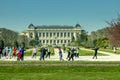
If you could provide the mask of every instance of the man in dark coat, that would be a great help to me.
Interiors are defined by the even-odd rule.
[[[96,60],[97,58],[98,49],[100,48],[96,47],[92,50],[94,50],[94,53],[93,60],[96,56]]]
[[[72,61],[74,61],[75,52],[74,54],[75,50],[73,47],[71,54],[71,55],[68,60],[69,62],[72,58]]]
[[[41,51],[40,60],[42,60],[43,59],[44,61],[44,57],[46,53],[46,52],[45,48],[41,48],[40,53]]]
[[[0,47],[0,58],[1,60],[3,48]]]

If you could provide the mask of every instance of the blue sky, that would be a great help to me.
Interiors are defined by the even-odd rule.
[[[120,0],[0,0],[0,28],[4,27],[15,31],[21,32],[27,29],[28,25],[31,23],[33,23],[35,25],[67,25],[74,26],[78,23],[87,31],[89,32],[94,31],[98,29],[104,28],[104,27],[108,26],[106,22],[106,21],[110,21],[115,18],[117,18],[117,13],[120,13]]]

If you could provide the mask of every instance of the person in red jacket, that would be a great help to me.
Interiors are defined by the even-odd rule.
[[[20,61],[21,54],[20,51],[18,51],[17,56],[17,61]]]

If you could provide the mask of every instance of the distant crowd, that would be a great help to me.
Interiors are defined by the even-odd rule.
[[[0,48],[0,60],[3,56],[4,57],[7,59],[15,58],[17,55],[17,60],[20,61],[20,60],[23,61],[24,59],[24,50],[25,52],[24,48],[20,48],[18,49],[14,47],[13,48],[11,47],[3,47],[5,48]]]
[[[16,58],[17,56],[17,61],[23,61],[24,59],[24,55],[25,49],[23,48],[9,47],[3,47],[5,48],[0,48],[0,59],[3,57],[7,59],[8,59]],[[65,60],[63,58],[63,53],[67,52],[68,53],[66,59],[68,59],[69,62],[71,60],[74,61],[74,57],[79,57],[79,48],[75,49],[75,48],[70,49],[69,47],[68,51],[65,51],[65,48],[62,52],[62,50],[59,46],[58,50],[60,62],[61,61]],[[39,50],[36,49],[38,48],[34,47],[32,49],[32,53],[30,54],[32,54],[31,58],[36,58],[38,50],[39,52],[40,50],[41,55],[40,53],[40,57],[39,60],[45,60],[45,58],[49,57],[50,60],[50,57],[51,53],[49,48],[45,48],[43,47]]]
[[[0,48],[0,60],[3,56],[4,57],[7,59],[16,58],[17,56],[17,61],[23,61],[24,59],[24,55],[25,49],[24,48],[20,48],[18,49],[15,47],[11,48],[13,47],[3,47],[5,48]],[[74,57],[79,58],[79,53],[80,49],[78,48],[70,48],[66,51],[65,49],[62,50],[60,46],[58,49],[59,59],[60,61],[64,61],[63,57],[63,53],[67,53],[66,59],[69,61],[71,60],[74,61]],[[40,56],[39,60],[42,61],[40,60],[45,60],[45,58],[49,57],[50,60],[50,57],[51,53],[49,48],[50,47],[46,48],[43,47],[39,49],[41,50],[36,50],[38,49],[35,47],[32,48],[32,54],[31,52],[32,56],[31,58],[36,58],[37,54],[38,51],[41,53]],[[95,56],[97,60],[97,52],[99,48],[96,47],[94,50],[95,52],[93,58],[94,60]]]

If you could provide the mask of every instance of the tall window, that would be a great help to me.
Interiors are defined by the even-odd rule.
[[[45,43],[45,40],[43,40],[43,43]]]
[[[43,37],[45,37],[45,33],[43,33]]]
[[[56,40],[54,40],[54,44],[56,44]]]
[[[59,33],[57,33],[57,37],[59,37]]]
[[[64,37],[66,37],[66,31],[64,34]]]
[[[33,38],[33,34],[31,32],[30,34],[30,38]]]
[[[61,43],[63,43],[63,40],[61,40]]]
[[[61,31],[61,37],[63,37],[63,33]]]
[[[48,37],[48,31],[46,34],[46,37]]]
[[[72,31],[71,36],[73,36],[73,32]]]
[[[50,40],[51,45],[52,44],[52,40]]]
[[[70,43],[70,40],[68,40],[68,43]]]
[[[41,37],[41,33],[39,33],[39,37]]]
[[[59,40],[57,40],[57,43],[59,43]]]
[[[46,42],[48,45],[49,41],[49,40],[47,40]]]
[[[41,43],[41,40],[38,41]]]
[[[54,31],[54,36],[56,36],[56,33]]]
[[[70,33],[68,31],[68,37],[70,37]]]
[[[52,32],[50,32],[50,37],[52,37]]]
[[[66,40],[64,40],[64,43],[66,43]]]

